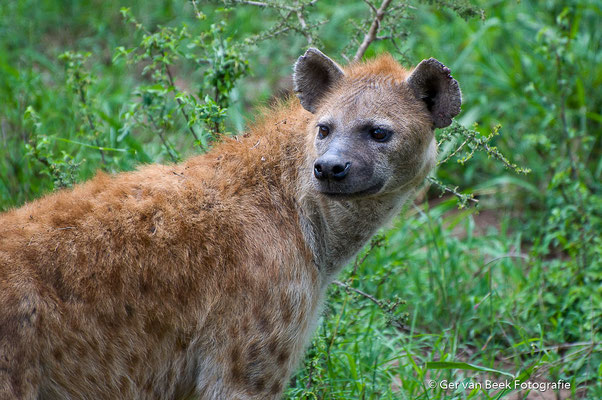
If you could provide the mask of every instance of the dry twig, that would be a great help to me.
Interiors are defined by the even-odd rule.
[[[377,36],[383,19],[386,14],[387,9],[393,0],[383,0],[381,6],[377,9],[368,1],[365,2],[370,6],[373,14],[373,20],[371,25],[356,53],[351,62],[356,62],[360,61],[370,44],[376,40],[382,39]]]
[[[278,24],[267,32],[256,37],[252,42],[268,39],[290,31],[296,31],[305,37],[309,46],[313,45],[315,41],[313,33],[316,27],[322,25],[325,21],[315,23],[311,24],[307,22],[306,15],[306,9],[316,4],[318,0],[305,1],[299,0],[292,2],[292,5],[285,4],[275,1],[232,0],[225,0],[225,4],[236,4],[253,6],[266,9],[272,9],[277,10],[280,15],[280,20]],[[290,21],[292,16],[296,16],[296,22]]]

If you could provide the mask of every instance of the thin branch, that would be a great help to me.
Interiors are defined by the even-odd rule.
[[[363,0],[370,8],[375,16],[376,13],[377,15],[378,10],[376,8],[371,2],[370,0]]]
[[[193,6],[195,14],[197,18],[197,19],[201,20],[203,18],[203,14],[199,11],[196,0],[191,0],[191,2]]]
[[[78,72],[75,72],[75,79],[78,84],[78,91],[80,99],[84,107],[84,112],[90,128],[93,134],[96,136],[96,128],[91,116],[90,115],[87,108],[88,106],[87,102],[86,95],[83,88],[83,84],[80,83],[80,76]],[[105,154],[101,147],[99,139],[95,136],[95,142],[99,150],[101,157],[102,164],[106,166]]]
[[[380,307],[382,305],[380,301],[380,300],[369,294],[358,289],[354,288],[350,286],[349,285],[337,280],[336,280],[332,283],[338,286],[342,287],[346,290],[350,290],[370,300]]]
[[[152,124],[157,131],[157,133],[166,149],[169,155],[173,162],[178,162],[177,158],[172,152],[171,146],[168,143],[163,134],[164,134],[164,129],[158,126],[158,125],[155,121],[151,113],[147,113],[148,116]]]
[[[402,322],[400,318],[394,316],[394,309],[402,303],[399,301],[392,303],[386,301],[380,300],[373,296],[359,289],[357,289],[341,281],[336,280],[332,282],[332,283],[345,289],[349,294],[349,290],[350,291],[354,292],[371,301],[377,305],[377,307],[387,315],[388,323],[400,330],[406,332],[410,331],[409,327]]]
[[[185,119],[188,127],[191,133],[201,148],[203,147],[200,140],[189,121],[189,117],[184,108],[184,104],[182,100],[176,96],[174,96]],[[165,62],[164,65],[169,82],[171,86],[174,90],[177,90],[174,80],[168,65]],[[164,52],[162,56],[165,56]]]
[[[376,238],[372,240],[369,248],[360,260],[357,256],[354,263],[354,267],[351,275],[353,276],[356,275],[357,270],[364,262],[371,253],[375,247],[379,246],[382,244],[383,240],[384,239]]]
[[[479,200],[475,199],[472,194],[463,194],[457,191],[458,187],[450,187],[442,183],[442,182],[431,176],[428,176],[427,180],[442,190],[442,194],[447,193],[453,194],[459,200],[461,205],[464,206],[469,202],[473,202],[475,205],[479,203]]]
[[[314,42],[314,38],[311,33],[313,29],[323,24],[323,22],[312,24],[307,23],[304,13],[305,9],[316,4],[318,0],[313,0],[305,3],[302,1],[296,1],[294,6],[285,5],[277,2],[267,2],[248,0],[227,0],[226,3],[248,5],[267,9],[269,8],[278,10],[280,14],[280,23],[265,34],[256,36],[253,40],[254,42],[273,37],[291,30],[297,31],[305,37],[310,47]],[[288,20],[293,15],[297,16],[298,24]],[[288,11],[284,14],[282,11]]]
[[[353,58],[352,62],[356,62],[360,61],[369,46],[372,42],[376,40],[377,36],[380,26],[382,20],[386,14],[386,11],[390,4],[392,0],[383,0],[382,4],[376,12],[372,23],[362,42]],[[374,9],[374,8],[371,4],[371,8]]]
[[[502,357],[502,360],[506,361],[521,355],[533,353],[537,353],[551,351],[557,351],[575,347],[585,347],[581,350],[585,350],[588,348],[594,348],[601,343],[592,341],[590,342],[585,342],[567,343],[555,345],[550,346],[537,349],[532,349],[525,351],[520,352],[512,356]]]
[[[296,12],[298,18],[301,25],[302,31],[307,40],[309,45],[311,46],[313,42],[313,38],[309,32],[308,27],[302,12],[302,9],[298,9]]]
[[[265,8],[275,8],[284,9],[290,11],[296,11],[296,9],[292,7],[280,4],[274,3],[269,3],[257,1],[243,0],[230,0],[230,2],[235,3],[246,5],[250,5]]]
[[[437,163],[437,165],[440,165],[445,163],[455,156],[469,141],[468,137],[464,142],[446,157],[442,160]]]

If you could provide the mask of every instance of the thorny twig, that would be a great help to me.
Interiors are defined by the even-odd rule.
[[[463,165],[470,160],[477,151],[485,152],[488,156],[499,161],[508,169],[512,170],[518,174],[526,174],[531,171],[527,168],[520,167],[511,161],[499,151],[496,147],[491,145],[493,138],[499,135],[500,126],[495,126],[488,135],[482,135],[475,129],[466,128],[457,121],[453,121],[452,125],[443,131],[439,138],[439,142],[452,142],[458,139],[462,139],[462,143],[453,151],[448,155],[437,163],[438,166],[444,164],[454,157],[458,157],[458,163]],[[458,191],[458,187],[451,187],[443,183],[433,176],[428,176],[427,181],[441,189],[442,195],[446,193],[452,194],[458,198],[460,204],[460,208],[467,206],[469,202],[478,204],[478,200],[474,198],[473,194],[463,194]]]
[[[463,208],[467,206],[468,202],[472,202],[476,205],[479,201],[475,199],[473,194],[465,194],[458,192],[458,186],[452,187],[448,186],[443,183],[434,177],[430,176],[426,178],[430,183],[438,187],[442,191],[441,195],[448,193],[454,195],[458,199],[460,208]]]
[[[369,294],[340,281],[336,280],[332,282],[338,286],[345,288],[346,290],[350,290],[370,300],[376,304],[376,305],[380,306],[381,304],[380,300]]]
[[[441,136],[440,141],[451,140],[457,137],[463,137],[464,141],[460,147],[449,157],[440,163],[441,164],[459,151],[463,146],[468,145],[469,149],[466,155],[458,160],[459,164],[463,164],[470,160],[477,150],[484,151],[490,157],[498,160],[508,169],[512,170],[518,174],[526,174],[530,172],[530,169],[520,167],[510,161],[494,146],[489,145],[493,138],[499,135],[500,126],[496,126],[488,135],[484,136],[474,129],[470,129],[463,126],[458,122],[454,120],[451,126],[446,129]]]
[[[445,163],[448,161],[461,151],[464,146],[469,142],[469,139],[467,139],[463,141],[460,146],[459,145],[456,149],[443,159],[437,162],[437,165],[440,165]]]
[[[336,280],[332,283],[343,288],[348,292],[352,291],[353,292],[360,295],[376,304],[378,308],[382,310],[386,315],[389,323],[396,328],[402,331],[409,331],[409,327],[402,322],[402,318],[395,316],[394,312],[400,304],[404,304],[405,302],[401,300],[397,300],[392,302],[385,300],[381,300],[359,289],[353,287],[341,281]]]

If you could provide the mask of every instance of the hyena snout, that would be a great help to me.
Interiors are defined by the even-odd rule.
[[[328,180],[341,181],[348,175],[351,167],[351,161],[347,160],[342,156],[335,154],[325,154],[314,163],[314,174],[317,179],[321,181]]]
[[[357,197],[376,193],[382,187],[382,183],[374,174],[374,163],[364,159],[369,157],[369,154],[362,156],[352,154],[348,151],[331,149],[318,157],[313,164],[313,171],[315,186],[316,190],[325,195],[337,197]]]

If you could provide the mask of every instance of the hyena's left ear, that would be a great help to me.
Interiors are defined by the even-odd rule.
[[[314,48],[309,48],[304,55],[300,57],[295,64],[293,78],[294,86],[294,90],[302,106],[307,110],[313,113],[316,111],[319,102],[338,80],[344,76],[344,72],[335,62],[318,50]]]
[[[427,107],[431,114],[436,128],[442,128],[450,125],[453,117],[457,115],[460,111],[461,105],[461,94],[458,82],[451,77],[450,69],[445,66],[434,58],[421,61],[406,80],[411,89],[418,98],[425,102]]]

